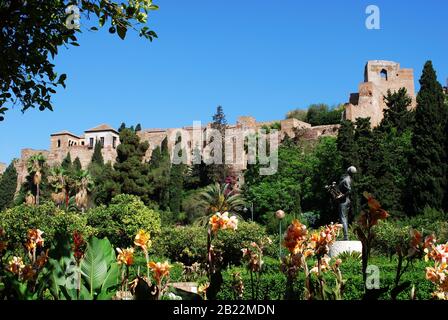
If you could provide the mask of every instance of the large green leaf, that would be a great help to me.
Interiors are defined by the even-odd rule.
[[[88,243],[84,258],[82,260],[80,265],[81,273],[91,299],[94,299],[96,296],[101,294],[101,298],[107,297],[106,292],[118,283],[117,282],[119,272],[114,251],[108,239],[99,239],[94,237]],[[85,298],[85,294],[83,294],[83,298]]]

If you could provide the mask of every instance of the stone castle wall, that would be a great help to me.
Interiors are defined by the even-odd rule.
[[[412,100],[411,108],[415,108],[416,104],[413,69],[401,69],[400,64],[392,61],[374,60],[367,63],[365,67],[364,82],[359,84],[358,93],[352,93],[345,107],[345,119],[356,121],[357,118],[363,118],[370,117],[371,121],[372,127],[378,126],[383,117],[383,111],[387,107],[383,98],[387,93],[388,89],[392,92],[397,91],[401,88],[406,88],[408,94]]]

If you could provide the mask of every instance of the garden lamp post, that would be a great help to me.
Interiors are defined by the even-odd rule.
[[[251,219],[252,223],[254,220],[254,215],[253,206],[253,202],[250,202]],[[246,207],[245,206],[243,210],[245,214],[246,213],[248,212],[246,211],[250,210]]]
[[[283,220],[285,216],[285,212],[282,210],[278,210],[275,214],[276,217],[279,221],[279,257],[281,260],[282,250],[282,220]]]

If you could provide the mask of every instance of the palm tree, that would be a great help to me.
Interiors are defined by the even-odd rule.
[[[51,168],[50,175],[48,179],[54,191],[51,195],[52,200],[60,207],[66,200],[69,189],[68,183],[69,179],[66,170],[62,166],[59,166]]]
[[[93,179],[90,174],[86,170],[82,170],[77,173],[75,180],[76,180],[75,186],[76,185],[77,192],[75,198],[76,206],[84,212],[88,205],[88,200],[89,200],[88,196],[91,191],[93,187]]]
[[[198,219],[197,223],[202,224],[206,223],[209,217],[214,214],[218,212],[222,213],[227,212],[238,215],[245,206],[245,202],[241,195],[230,188],[229,184],[225,184],[221,185],[216,182],[216,183],[205,188],[203,192],[199,194],[199,198],[200,204],[204,207],[206,215]]]
[[[46,160],[44,156],[41,153],[31,156],[28,160],[27,166],[28,172],[32,177],[33,179],[33,183],[36,187],[36,194],[35,201],[36,205],[39,205],[40,191],[40,187],[42,180],[42,172],[44,164]]]

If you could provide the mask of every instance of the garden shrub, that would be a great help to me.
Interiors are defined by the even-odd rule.
[[[88,237],[95,233],[95,229],[87,225],[87,217],[74,212],[65,212],[57,208],[53,202],[45,202],[38,206],[31,206],[24,204],[6,210],[0,214],[0,227],[4,229],[11,244],[17,248],[21,248],[22,244],[26,241],[28,230],[34,228],[41,229],[44,233],[44,238],[48,247],[54,242],[56,233],[72,234],[75,230],[80,232],[84,237]]]
[[[157,255],[166,257],[173,261],[178,261],[183,263],[186,265],[190,265],[196,262],[204,262],[206,254],[207,232],[204,227],[196,226],[168,226],[162,228],[162,231],[158,237],[153,240],[153,245],[152,249]]]
[[[115,247],[127,247],[133,245],[133,240],[138,231],[142,229],[150,233],[152,237],[159,234],[161,229],[161,222],[159,213],[156,211],[147,207],[138,196],[121,194],[113,198],[109,206],[107,207],[103,205],[88,211],[87,214],[88,224],[97,229],[97,236],[100,238],[107,237]]]
[[[223,230],[219,232],[214,244],[216,248],[222,252],[223,261],[223,265],[241,265],[242,253],[241,249],[249,246],[251,242],[257,242],[267,235],[266,229],[262,226],[255,222],[240,221],[237,230]],[[269,246],[266,250],[266,255],[272,254],[276,250]]]

